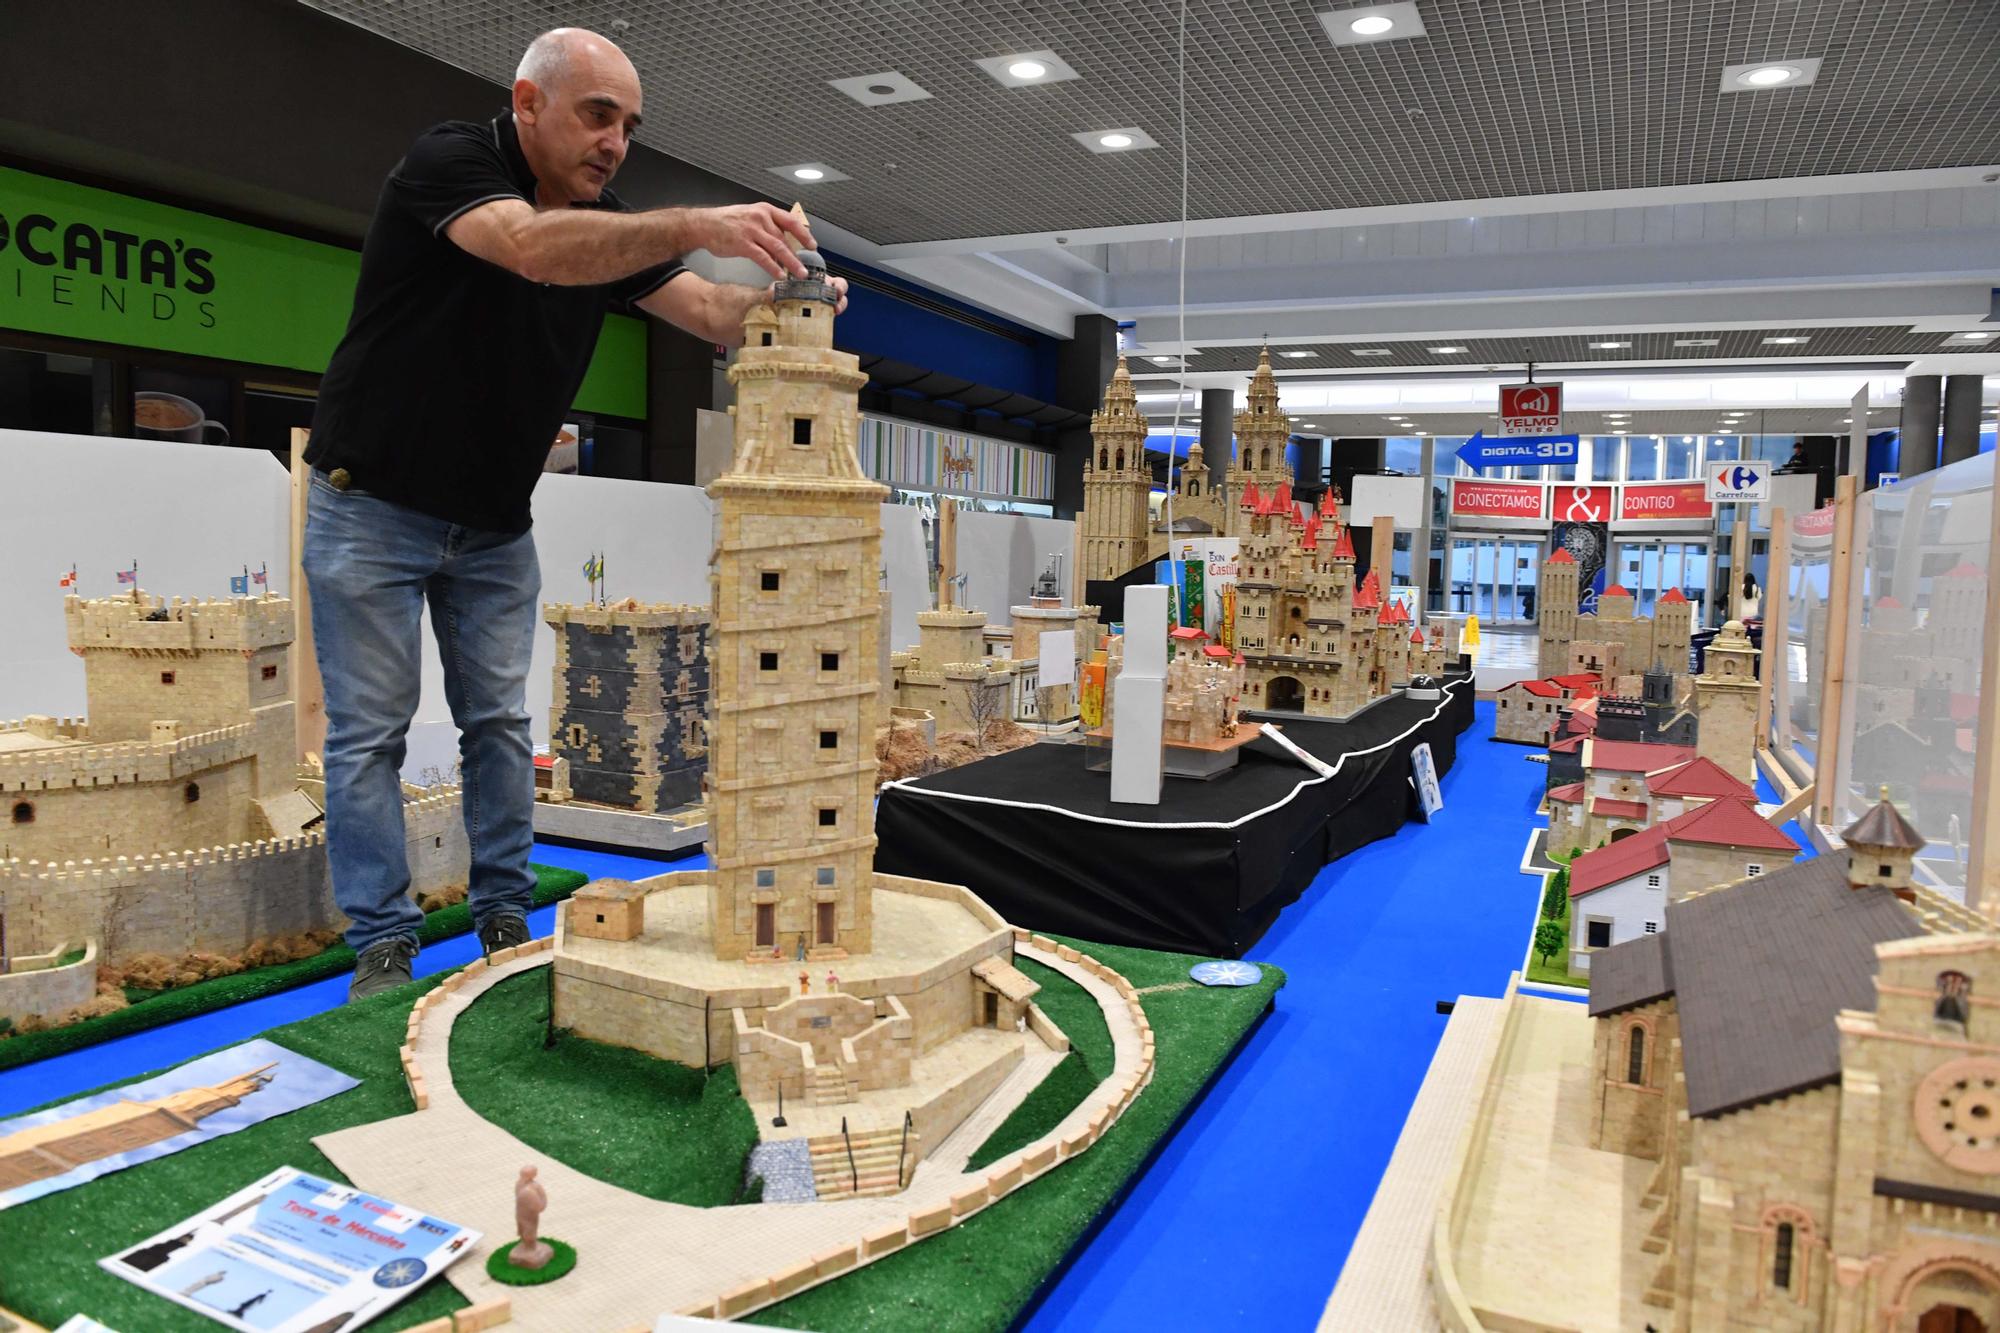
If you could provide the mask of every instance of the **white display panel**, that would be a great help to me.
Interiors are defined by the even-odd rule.
[[[979,513],[961,509],[957,521],[957,568],[968,577],[961,604],[986,612],[989,625],[1011,624],[1011,606],[1026,603],[1034,582],[1047,564],[1052,551],[1063,555],[1059,588],[1067,601],[1073,583],[1074,525],[1072,521],[1011,514]]]
[[[1397,529],[1414,530],[1422,526],[1428,481],[1421,477],[1395,477],[1360,474],[1353,479],[1354,493],[1349,502],[1350,521],[1356,528],[1366,528],[1377,516],[1389,515]]]

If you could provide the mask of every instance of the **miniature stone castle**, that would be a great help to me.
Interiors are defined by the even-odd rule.
[[[708,870],[585,885],[560,914],[553,957],[554,1022],[578,1034],[698,1067],[733,1065],[743,1094],[755,1104],[783,1094],[793,1107],[838,1106],[857,1136],[899,1134],[909,1113],[928,1152],[1021,1062],[1027,1042],[1061,1039],[1030,1002],[1039,987],[1012,966],[1013,931],[966,888],[874,872],[875,737],[882,710],[878,642],[882,486],[866,477],[855,456],[856,392],[866,379],[855,357],[831,345],[837,295],[816,255],[805,253],[809,276],[777,283],[774,304],[755,307],[745,319],[745,345],[729,374],[738,391],[733,465],[708,488],[716,506],[710,663]],[[904,1184],[900,1169],[887,1181],[863,1178],[850,1192],[893,1192]]]
[[[1291,429],[1280,403],[1267,347],[1260,349],[1259,360],[1246,392],[1247,406],[1235,415],[1236,457],[1233,469],[1226,459],[1220,478],[1222,516],[1228,535],[1244,536],[1254,513],[1239,500],[1232,506],[1230,499],[1254,492],[1269,495],[1291,484],[1292,472],[1286,458]]]
[[[1568,551],[1560,548],[1541,562],[1537,576],[1540,610],[1538,675],[1547,678],[1578,672],[1596,673],[1606,682],[1607,692],[1625,693],[1616,680],[1628,674],[1636,677],[1654,663],[1662,663],[1681,681],[1688,675],[1694,608],[1679,588],[1669,589],[1659,597],[1653,618],[1636,617],[1631,592],[1614,584],[1599,595],[1595,613],[1580,613],[1579,566]]]
[[[1163,717],[1163,739],[1170,744],[1208,746],[1234,738],[1238,733],[1238,711],[1244,683],[1244,658],[1223,646],[1208,642],[1208,635],[1200,629],[1185,627],[1172,632],[1172,654],[1168,662]]]
[[[1338,521],[1336,492],[1324,493],[1319,510],[1301,520],[1288,483],[1281,480],[1270,494],[1247,486],[1241,505],[1245,515],[1236,588],[1235,646],[1244,659],[1244,697],[1252,708],[1302,711],[1311,716],[1346,717],[1419,674],[1441,676],[1455,649],[1439,625],[1427,637],[1398,602],[1384,602],[1374,570],[1355,584],[1355,551],[1349,531]]]
[[[699,801],[706,767],[705,717],[709,684],[706,639],[709,611],[704,607],[626,602],[611,606],[552,604],[543,607],[543,619],[555,631],[549,778],[542,799],[560,803],[573,799],[651,815]]]
[[[130,595],[94,600],[69,595],[64,605],[70,648],[85,660],[89,720],[32,716],[0,727],[0,1014],[13,1017],[59,1013],[94,994],[96,966],[144,952],[233,954],[272,937],[336,925],[320,823],[322,780],[299,767],[288,655],[294,634],[293,605],[275,596],[169,602],[135,589]],[[405,788],[405,838],[413,892],[424,895],[465,881],[468,853],[456,788]],[[67,967],[55,966],[64,953],[81,948],[88,956]]]

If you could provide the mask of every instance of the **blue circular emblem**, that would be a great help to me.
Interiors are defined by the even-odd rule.
[[[1243,987],[1256,984],[1261,978],[1261,970],[1257,965],[1240,961],[1211,961],[1198,964],[1191,968],[1189,974],[1192,979],[1205,986]]]
[[[373,1279],[375,1285],[385,1288],[398,1288],[411,1285],[421,1280],[426,1274],[426,1265],[418,1258],[398,1258],[385,1263],[374,1272]]]

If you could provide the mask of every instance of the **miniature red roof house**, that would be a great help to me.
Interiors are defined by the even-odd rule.
[[[1495,717],[1495,739],[1546,747],[1558,734],[1557,729],[1566,706],[1574,701],[1595,697],[1601,684],[1599,676],[1589,673],[1573,673],[1546,679],[1511,682],[1496,692]]]
[[[1715,886],[1757,876],[1790,862],[1799,850],[1787,836],[1764,820],[1749,801],[1726,796],[1662,824],[1626,836],[1576,858],[1570,865],[1571,931],[1569,972],[1586,976],[1592,952],[1660,931],[1666,918],[1665,905]]]
[[[1682,770],[1697,759],[1693,748],[1645,742],[1607,741],[1593,734],[1594,716],[1573,714],[1568,722],[1580,732],[1549,742],[1551,789],[1580,780],[1585,794],[1576,804],[1550,808],[1549,850],[1552,855],[1593,848],[1657,824],[1665,818],[1685,812],[1690,804],[1687,793],[1671,794],[1665,810],[1648,785],[1655,777]],[[1740,789],[1729,793],[1749,800],[1755,793]]]

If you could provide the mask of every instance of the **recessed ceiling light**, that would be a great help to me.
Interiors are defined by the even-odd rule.
[[[1764,345],[1790,345],[1803,344],[1809,340],[1808,336],[1775,336],[1762,339]]]
[[[1077,71],[1051,50],[1036,50],[980,59],[974,63],[1005,87],[1040,86],[1079,78]]]
[[[1435,354],[1458,354],[1466,351],[1466,347],[1453,345],[1437,346],[1428,349]]]
[[[1071,133],[1071,137],[1091,151],[1097,153],[1110,153],[1158,148],[1157,141],[1140,129],[1128,127]]]
[[[1422,430],[1418,430],[1413,433],[1419,437],[1428,437],[1429,432]]]
[[[1590,348],[1603,350],[1628,348],[1632,345],[1630,341],[1596,341],[1589,344]]]
[[[1725,92],[1772,90],[1804,86],[1815,82],[1820,66],[1819,57],[1794,60],[1764,61],[1727,66],[1722,71],[1719,88]]]
[[[1673,345],[1677,347],[1697,347],[1716,346],[1720,343],[1718,339],[1707,339],[1691,338],[1689,339],[1675,339]]]
[[[829,183],[851,180],[849,176],[821,162],[807,162],[769,168],[772,173],[794,183]]]
[[[1842,424],[1852,424],[1852,418],[1850,417],[1848,418],[1842,418],[1841,420]]]
[[[1314,354],[1307,350],[1285,350],[1280,353],[1281,356],[1289,358],[1305,358]]]
[[[1681,439],[1682,444],[1689,444],[1693,443],[1693,436],[1684,435]]]
[[[1627,434],[1627,431],[1623,429],[1614,429],[1612,433],[1617,436],[1623,436]]]
[[[828,80],[830,86],[865,106],[876,106],[929,99],[933,95],[899,72],[890,71],[883,73]]]
[[[1171,356],[1160,355],[1148,358],[1153,362],[1160,365],[1169,365],[1174,364],[1175,358]]]
[[[1362,7],[1323,11],[1318,17],[1330,40],[1337,45],[1352,45],[1423,36],[1426,31],[1414,0],[1403,0],[1398,3],[1381,3]]]
[[[1352,349],[1352,354],[1357,356],[1374,357],[1384,357],[1390,355],[1390,350],[1379,348],[1371,349]]]
[[[1969,341],[1984,341],[1993,337],[1993,333],[1981,331],[1967,331],[1951,334],[1951,338]]]

